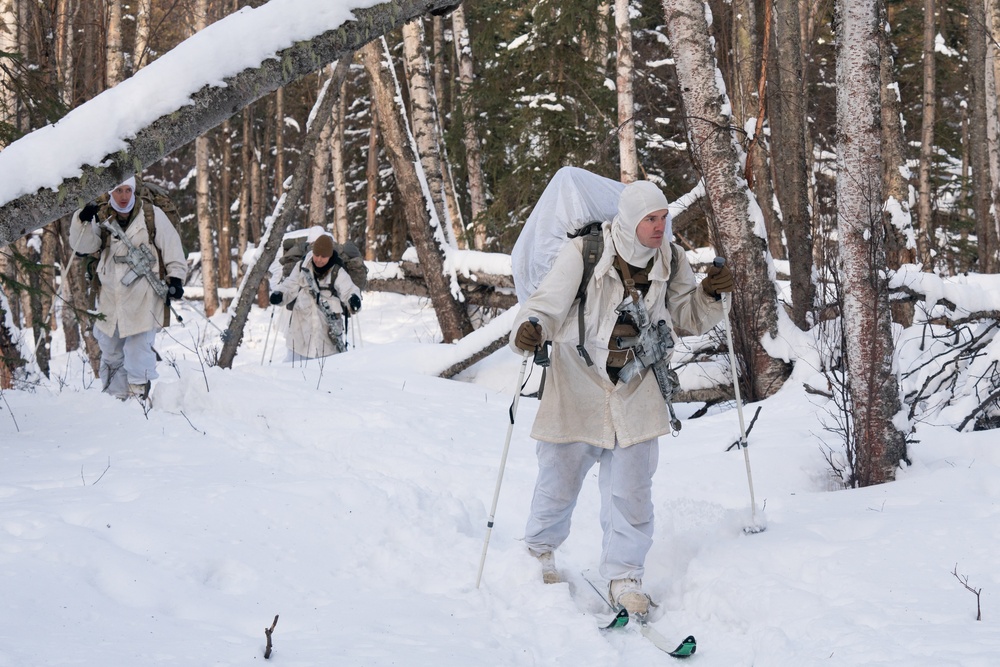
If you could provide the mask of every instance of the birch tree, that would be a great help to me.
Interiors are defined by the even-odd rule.
[[[388,48],[383,39],[367,44],[361,51],[361,57],[372,84],[373,96],[382,142],[391,164],[402,199],[407,226],[414,243],[438,322],[446,342],[454,342],[473,330],[467,310],[462,302],[454,267],[448,261],[449,246],[429,191],[421,184],[428,181],[417,172],[422,163],[416,151],[416,141],[407,131],[408,125],[403,107],[395,101],[402,98],[389,59]]]
[[[211,208],[209,186],[210,177],[209,138],[205,133],[195,139],[196,181],[196,214],[199,233],[199,240],[201,263],[201,274],[204,297],[204,310],[207,317],[214,315],[219,305],[217,273],[213,231],[215,227]],[[200,31],[208,26],[208,0],[197,0],[195,11],[195,21],[192,32]]]
[[[624,183],[631,183],[638,178],[638,160],[634,117],[635,109],[632,81],[633,75],[632,35],[629,11],[630,0],[615,0],[615,19],[617,47],[616,83],[618,107],[618,135],[620,166],[620,180]]]
[[[777,334],[778,316],[776,287],[770,279],[766,235],[760,210],[742,174],[743,157],[739,142],[735,139],[726,92],[719,88],[720,77],[709,39],[709,8],[698,0],[664,0],[663,4],[671,50],[675,61],[687,123],[689,142],[695,163],[705,182],[707,198],[714,221],[717,251],[729,258],[737,287],[733,295],[734,336],[742,360],[747,397],[752,400],[766,397],[778,390],[787,375],[785,364],[767,353],[766,346]]]
[[[923,49],[923,80],[921,104],[921,136],[918,178],[918,208],[916,238],[919,259],[925,270],[930,270],[934,267],[931,253],[933,233],[931,179],[934,153],[934,128],[936,112],[935,74],[936,4],[935,0],[924,0]]]
[[[125,57],[123,47],[122,13],[120,0],[104,0],[107,10],[105,64],[106,71],[105,76],[105,83],[107,88],[115,86],[125,78]]]
[[[990,181],[987,127],[986,66],[987,41],[986,18],[984,0],[968,0],[967,41],[969,108],[969,138],[968,145],[972,182],[972,198],[971,209],[974,220],[978,245],[978,270],[983,273],[995,273],[997,243],[996,222],[993,216],[992,189]]]
[[[432,202],[449,244],[457,247],[457,240],[462,234],[454,232],[445,199],[444,177],[440,158],[441,154],[435,103],[429,64],[424,43],[423,21],[416,20],[403,25],[403,43],[412,118],[413,135],[416,143],[416,153],[420,160],[426,179]]]
[[[470,39],[465,20],[465,13],[463,5],[459,5],[452,14],[452,23],[459,74],[457,85],[462,118],[463,140],[471,212],[473,223],[473,234],[475,249],[483,250],[486,243],[486,235],[484,226],[480,217],[486,211],[486,196],[482,166],[482,158],[476,122],[476,109],[472,99],[471,90],[474,79],[474,65]]]
[[[892,422],[901,409],[898,384],[892,370],[893,348],[885,262],[882,181],[880,74],[882,7],[880,0],[838,0],[836,89],[837,109],[837,203],[838,257],[846,384],[850,399],[847,409],[851,435],[847,445],[854,450],[853,482],[865,486],[893,480],[896,466],[906,457],[905,437]]]
[[[138,71],[149,62],[149,48],[152,12],[152,0],[135,0],[135,35],[133,51],[133,72]]]

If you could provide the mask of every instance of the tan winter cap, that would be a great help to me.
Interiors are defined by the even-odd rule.
[[[314,241],[312,248],[312,252],[314,256],[325,257],[327,258],[332,257],[334,250],[334,246],[332,237],[326,234],[323,234]]]

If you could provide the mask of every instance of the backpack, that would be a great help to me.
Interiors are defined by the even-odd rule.
[[[333,262],[346,271],[358,288],[363,291],[367,286],[368,269],[359,248],[351,240],[341,244],[334,242]],[[311,247],[311,243],[306,236],[286,237],[282,243],[282,255],[278,260],[281,266],[282,280],[289,276],[294,266],[302,261]]]
[[[511,253],[513,275],[519,303],[524,303],[537,288],[567,240],[583,237],[583,274],[575,298],[578,302],[578,353],[590,367],[594,363],[584,345],[584,315],[587,287],[593,275],[594,269],[604,252],[603,221],[611,221],[617,213],[619,196],[626,185],[575,167],[563,167],[553,176],[528,218]],[[680,247],[671,242],[671,279],[676,271]]]

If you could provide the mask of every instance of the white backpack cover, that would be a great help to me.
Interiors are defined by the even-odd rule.
[[[563,245],[568,241],[568,234],[593,221],[610,222],[617,213],[620,194],[626,185],[577,167],[563,167],[552,177],[529,216],[511,252],[513,278],[519,303],[524,303],[536,289],[550,269]]]

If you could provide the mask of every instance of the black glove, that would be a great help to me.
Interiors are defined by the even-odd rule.
[[[350,297],[348,301],[349,306],[351,314],[357,313],[361,308],[361,300],[359,296],[355,294]]]
[[[281,304],[283,300],[283,293],[279,291],[275,291],[270,294],[269,299],[270,304],[275,305]]]
[[[184,292],[182,279],[175,277],[169,277],[168,280],[168,293],[167,291],[168,298],[176,300],[182,299]]]
[[[514,341],[516,347],[527,352],[533,352],[542,344],[543,340],[542,331],[540,325],[533,322],[527,321],[522,323],[516,333]]]
[[[94,220],[99,209],[99,205],[92,202],[84,206],[81,210],[79,216],[80,221],[89,222]]]
[[[702,287],[707,294],[717,300],[721,298],[721,292],[732,292],[734,287],[734,283],[732,274],[727,266],[723,265],[721,266],[713,265],[708,267],[706,274],[706,278],[701,282]]]

